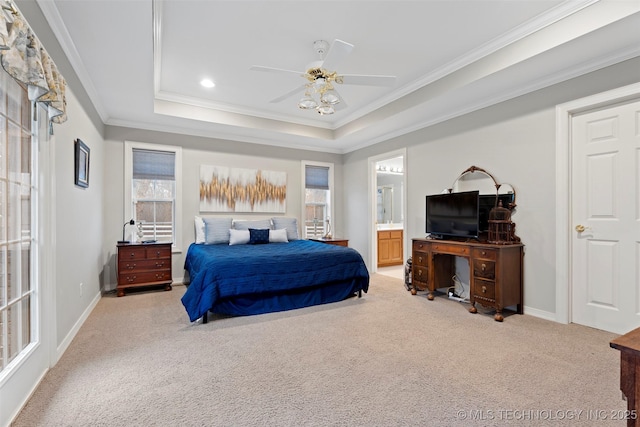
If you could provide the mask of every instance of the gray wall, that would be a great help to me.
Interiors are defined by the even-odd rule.
[[[60,125],[54,125],[54,164],[55,194],[53,199],[55,215],[55,253],[41,255],[45,257],[55,257],[55,283],[42,283],[43,286],[55,285],[57,344],[60,352],[64,350],[81,324],[79,320],[88,315],[88,311],[100,294],[104,270],[103,246],[105,213],[103,201],[105,154],[101,129],[96,128],[76,99],[72,90],[67,90],[67,101],[68,121]],[[89,188],[76,187],[74,183],[74,140],[80,138],[90,149]]]
[[[555,318],[555,228],[555,105],[637,82],[640,75],[640,59],[636,58],[566,82],[379,144],[344,156],[344,192],[347,196],[345,221],[352,246],[364,253],[368,252],[369,234],[363,215],[367,198],[367,158],[407,146],[407,235],[409,239],[405,252],[410,249],[410,238],[424,237],[424,196],[450,187],[457,176],[472,164],[481,167],[492,173],[498,181],[512,184],[517,193],[517,208],[513,218],[516,225],[516,232],[526,246],[524,292],[525,311],[544,317]]]

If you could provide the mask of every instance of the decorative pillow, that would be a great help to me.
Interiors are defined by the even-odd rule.
[[[273,217],[272,220],[274,225],[274,229],[287,229],[287,238],[289,241],[294,240],[298,240],[299,238],[298,232],[297,219],[293,217]]]
[[[263,220],[238,220],[233,222],[233,228],[237,230],[247,230],[251,228],[256,229],[272,229],[271,223],[269,219],[265,219]]]
[[[249,230],[240,230],[230,229],[229,232],[230,234],[229,245],[241,245],[249,243],[250,239],[250,234]]]
[[[264,244],[269,243],[269,229],[257,229],[249,228],[250,237],[249,244]]]
[[[223,218],[214,217],[210,218],[204,218],[205,228],[205,244],[212,244],[229,243],[230,235],[229,231],[232,225],[232,218]]]
[[[286,229],[277,229],[275,230],[269,230],[269,242],[271,243],[284,242],[288,242]]]
[[[202,218],[198,216],[195,216],[194,220],[195,230],[195,242],[196,244],[200,244],[205,243],[205,226],[204,222]]]

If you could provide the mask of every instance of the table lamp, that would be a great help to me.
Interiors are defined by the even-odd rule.
[[[122,240],[121,240],[116,243],[120,244],[124,244],[131,243],[127,240],[125,240],[125,234],[126,226],[129,225],[135,225],[135,223],[134,219],[132,219],[129,221],[124,223],[123,227],[122,236]]]

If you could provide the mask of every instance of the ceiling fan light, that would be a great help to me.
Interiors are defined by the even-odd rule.
[[[325,104],[334,105],[338,104],[340,102],[340,98],[339,98],[334,90],[329,90],[322,94],[321,98],[321,102]]]
[[[316,101],[311,97],[309,95],[305,95],[298,103],[298,107],[301,109],[314,109],[318,107],[318,105]]]
[[[332,105],[324,104],[324,103],[317,107],[317,110],[320,115],[330,115],[334,113],[335,111]]]
[[[319,77],[315,79],[312,84],[315,89],[319,91],[320,89],[324,88],[324,87],[326,83],[325,79],[323,77]]]

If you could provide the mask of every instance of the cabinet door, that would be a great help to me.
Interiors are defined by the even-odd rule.
[[[378,264],[390,262],[391,255],[390,240],[386,239],[378,239]]]
[[[392,261],[401,263],[403,260],[402,239],[393,239],[389,241],[389,260]]]

